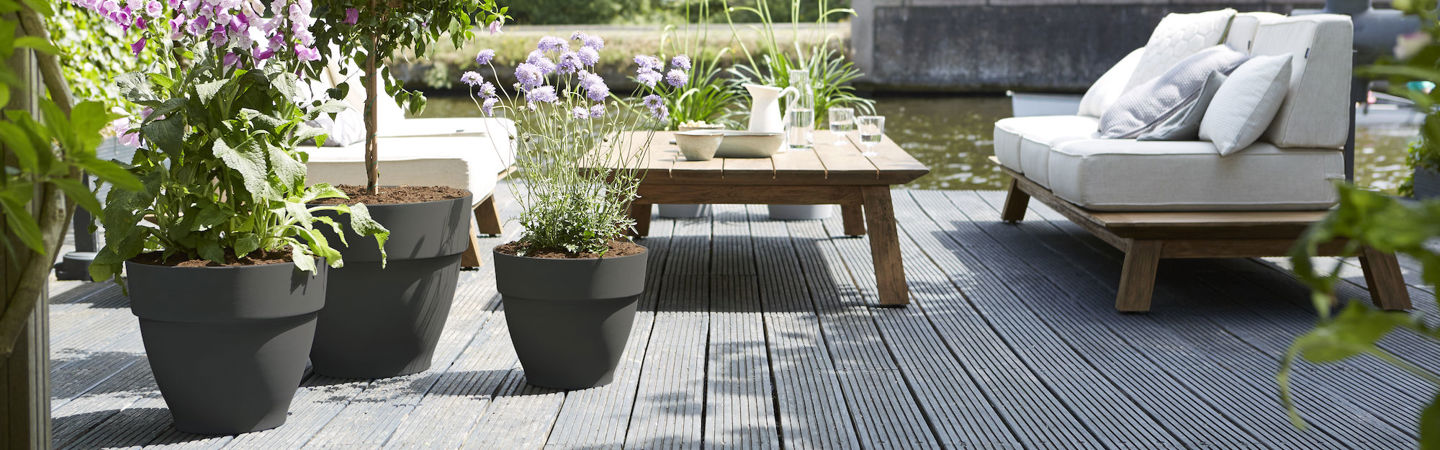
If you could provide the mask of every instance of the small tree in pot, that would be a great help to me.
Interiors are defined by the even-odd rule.
[[[315,212],[349,213],[357,232],[384,240],[385,230],[370,220],[364,205],[306,207],[317,199],[343,197],[343,193],[326,185],[306,186],[302,141],[325,140],[322,132],[303,123],[343,107],[337,101],[309,109],[297,104],[300,66],[319,57],[307,44],[309,3],[305,0],[278,0],[271,5],[297,12],[270,16],[254,2],[190,0],[144,3],[140,11],[113,2],[77,4],[95,9],[138,38],[132,46],[162,45],[160,65],[145,72],[125,75],[117,81],[125,98],[146,108],[137,132],[142,142],[128,170],[145,184],[142,190],[109,194],[103,216],[107,242],[89,269],[96,280],[120,279],[122,266],[128,273],[132,310],[138,317],[152,372],[180,431],[209,434],[231,434],[275,427],[283,423],[314,335],[316,316],[325,301],[327,266],[341,267],[342,257],[314,224],[338,233],[340,224]],[[269,37],[253,40],[252,30]]]
[[[416,373],[428,368],[456,291],[461,254],[468,248],[473,195],[486,195],[444,186],[381,187],[379,175],[378,108],[381,87],[413,114],[424,108],[423,94],[405,90],[401,81],[380,66],[397,51],[409,48],[422,55],[444,36],[457,46],[473,37],[476,21],[498,27],[504,21],[504,9],[493,0],[322,0],[316,4],[319,17],[316,37],[326,62],[333,59],[342,78],[352,76],[349,67],[361,67],[360,81],[365,91],[366,150],[365,154],[366,186],[340,186],[354,200],[369,203],[375,220],[394,232],[394,239],[382,246],[356,245],[341,250],[349,264],[346,268],[333,271],[328,306],[321,316],[311,360],[317,373],[343,378],[378,378]],[[348,95],[348,82],[330,92],[337,99]]]
[[[494,249],[496,278],[513,344],[531,385],[563,389],[583,388],[609,383],[627,342],[638,298],[643,293],[647,256],[644,248],[626,240],[623,234],[634,225],[627,212],[637,195],[641,172],[654,131],[631,131],[655,126],[650,120],[664,121],[669,112],[659,95],[646,95],[639,105],[629,105],[613,97],[602,78],[590,72],[604,44],[600,38],[576,32],[569,40],[545,36],[526,61],[515,66],[517,96],[467,71],[460,80],[470,86],[477,105],[486,116],[509,104],[519,132],[518,179],[523,183],[516,197],[522,209],[518,220],[526,229],[520,239]],[[665,76],[664,63],[652,56],[636,56],[641,78],[653,87],[668,76],[672,86],[683,85],[688,76],[682,69]],[[476,62],[491,67],[494,51],[482,50]]]

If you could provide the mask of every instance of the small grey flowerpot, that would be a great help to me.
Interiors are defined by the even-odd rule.
[[[1415,168],[1413,178],[1414,193],[1413,197],[1418,200],[1421,200],[1440,197],[1440,172],[1425,168]]]
[[[314,275],[298,270],[293,263],[228,267],[172,267],[126,262],[132,311],[138,318],[148,361],[156,382],[174,419],[174,427],[181,432],[211,435],[237,434],[275,428],[285,422],[289,406],[303,374],[315,331],[317,313],[325,303],[328,268],[320,263]]]
[[[637,303],[644,290],[648,253],[611,258],[585,259],[551,259],[523,257],[494,252],[497,289],[502,297],[503,308],[512,342],[530,385],[565,390],[589,388],[610,383],[623,353],[632,327]]]
[[[668,218],[696,218],[706,216],[712,214],[712,205],[704,204],[660,204],[658,207],[658,216]]]
[[[375,239],[354,234],[346,216],[327,215],[343,223],[349,248],[340,248],[346,266],[332,270],[326,308],[320,314],[311,360],[316,373],[339,378],[385,378],[421,372],[429,368],[440,335],[446,323],[457,287],[461,254],[468,248],[471,216],[471,196],[458,199],[419,203],[367,206],[373,218],[392,232],[385,248],[389,259],[382,269]],[[338,237],[321,226],[332,245],[340,245]]]
[[[770,219],[775,220],[817,220],[829,218],[833,211],[835,205],[768,205],[769,215]]]

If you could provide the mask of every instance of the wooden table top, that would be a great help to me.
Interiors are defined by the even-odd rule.
[[[887,136],[873,148],[874,156],[864,156],[856,134],[846,135],[844,144],[836,145],[840,135],[826,130],[817,130],[815,134],[816,148],[812,151],[788,151],[776,154],[769,158],[716,158],[709,161],[687,161],[673,142],[675,132],[657,132],[651,141],[644,165],[644,183],[649,184],[799,185],[895,185],[907,183],[929,173],[929,168],[908,154]],[[635,147],[643,147],[644,139],[631,139]],[[634,153],[642,149],[630,148]]]

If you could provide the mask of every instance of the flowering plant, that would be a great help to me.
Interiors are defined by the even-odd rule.
[[[321,210],[352,214],[351,221],[358,234],[375,236],[382,243],[389,233],[370,219],[364,205],[306,207],[320,199],[344,196],[329,185],[306,186],[305,153],[297,150],[305,141],[324,142],[323,131],[303,124],[319,115],[343,110],[343,102],[308,102],[310,96],[301,92],[298,73],[306,63],[318,60],[308,0],[272,0],[267,6],[258,0],[111,0],[74,0],[77,5],[100,13],[136,38],[130,46],[137,51],[149,45],[161,46],[159,62],[149,70],[120,76],[116,81],[124,98],[145,109],[134,121],[140,126],[125,132],[140,142],[129,169],[145,186],[134,192],[111,192],[103,216],[107,242],[90,268],[93,279],[118,279],[124,262],[142,253],[160,251],[164,260],[177,256],[225,265],[258,253],[287,251],[300,270],[315,271],[315,257],[324,257],[332,267],[343,265],[339,256],[313,224],[320,223],[341,231],[332,219],[312,215]]]
[[[615,97],[601,76],[591,73],[605,44],[602,38],[577,32],[567,40],[555,37],[543,37],[525,61],[515,66],[515,94],[471,71],[462,75],[461,81],[470,86],[472,98],[485,115],[496,115],[508,110],[516,123],[520,152],[517,158],[517,175],[525,187],[516,195],[522,209],[519,219],[526,232],[519,240],[522,249],[561,251],[574,255],[585,253],[602,255],[635,224],[629,216],[630,203],[635,199],[642,174],[639,170],[655,132],[634,130],[648,129],[646,122],[666,120],[669,111],[656,94],[648,94],[638,106]],[[636,78],[655,80],[639,90],[636,94],[660,88],[662,63],[653,56],[642,55],[634,58],[641,66]],[[494,70],[494,51],[482,50],[475,61]],[[673,77],[683,80],[687,75],[674,63]],[[633,107],[642,109],[648,114],[632,112]]]

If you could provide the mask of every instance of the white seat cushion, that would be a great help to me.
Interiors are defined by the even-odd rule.
[[[500,152],[509,152],[513,161],[513,152],[507,138],[499,150],[488,136],[463,136],[379,138],[380,179],[381,185],[394,186],[406,185],[413,186],[439,185],[470,190],[473,202],[478,203],[493,193],[499,173],[505,169],[501,164]],[[364,164],[364,143],[344,147],[304,148],[310,155],[307,174],[310,183],[318,183],[363,185],[367,182]]]
[[[1268,143],[1257,143],[1241,152],[1222,157],[1211,143],[1202,141],[1174,142],[1085,139],[1061,143],[1052,150],[1048,163],[1050,188],[1059,197],[1088,209],[1107,211],[1213,211],[1236,210],[1322,210],[1330,207],[1337,201],[1333,181],[1344,178],[1342,152],[1334,149],[1282,149]]]
[[[1350,111],[1349,94],[1351,81],[1353,28],[1349,16],[1318,14],[1289,17],[1274,22],[1263,22],[1258,26],[1251,51],[1252,55],[1292,55],[1291,77],[1287,96],[1262,139],[1285,148],[1341,148],[1346,141]]]
[[[1030,157],[1038,162],[1032,166],[1027,166],[1022,151],[1022,140],[1027,139],[1047,150],[1052,143],[1061,138],[1088,138],[1094,136],[1098,127],[1098,118],[1085,116],[1034,116],[1030,117],[1015,117],[1003,119],[995,123],[994,136],[995,153],[1001,164],[1013,170],[1030,175],[1030,167],[1034,167],[1037,174],[1044,176],[1044,166],[1040,161],[1047,157],[1044,152]]]

